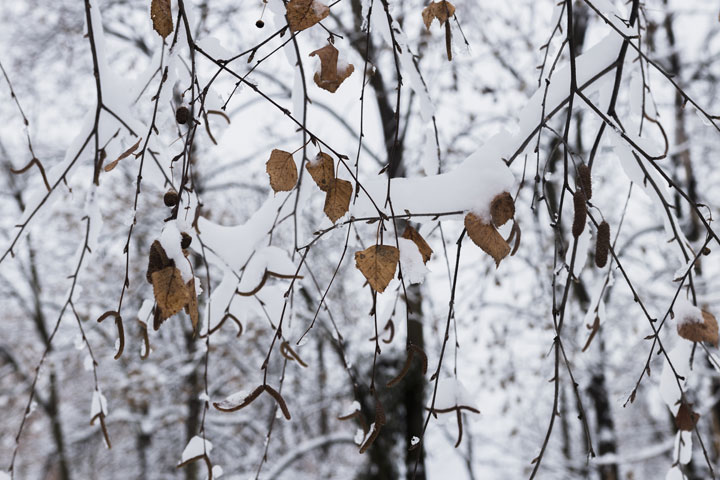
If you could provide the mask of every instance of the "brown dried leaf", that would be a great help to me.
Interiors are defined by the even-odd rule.
[[[290,0],[286,6],[287,21],[292,32],[297,32],[311,27],[325,18],[329,15],[329,8],[322,3],[316,0]]]
[[[443,0],[438,2],[432,1],[422,12],[423,21],[427,29],[429,29],[432,22],[435,18],[439,21],[441,25],[443,24],[451,17],[455,14],[455,8],[453,4],[447,1]]]
[[[495,228],[495,227],[485,222],[479,217],[472,213],[468,213],[465,218],[465,227],[471,240],[484,251],[493,257],[498,267],[501,261],[510,253],[510,247]]]
[[[677,414],[675,418],[676,425],[679,430],[686,431],[692,431],[697,423],[699,419],[700,415],[692,410],[692,404],[690,404],[683,402],[680,406]]]
[[[151,246],[147,271],[146,276],[148,283],[152,283],[152,274],[169,266],[175,266],[174,260],[169,259],[164,249],[159,241],[155,240]]]
[[[320,58],[321,66],[320,72],[316,72],[314,76],[315,83],[321,88],[333,93],[337,90],[342,82],[353,73],[355,67],[351,64],[345,64],[339,70],[338,63],[338,51],[333,45],[328,43],[328,45],[310,53],[310,57],[316,55]]]
[[[369,282],[372,288],[378,292],[382,293],[395,275],[395,271],[399,260],[399,252],[396,247],[385,245],[374,245],[362,251],[355,253],[356,266]]]
[[[334,167],[334,163],[332,158],[328,153],[321,152],[316,156],[315,160],[306,164],[306,169],[320,189],[325,192],[329,190],[331,181],[335,178]]]
[[[340,179],[333,179],[327,192],[324,207],[324,211],[331,220],[334,223],[345,214],[348,210],[352,195],[353,189],[352,184],[348,181]]]
[[[104,171],[108,172],[112,170],[116,167],[120,160],[126,158],[132,154],[139,146],[142,139],[143,138],[139,138],[135,144],[125,151],[116,159],[104,167]]]
[[[173,24],[171,8],[171,0],[152,0],[151,5],[151,17],[155,31],[164,39],[173,31]]]
[[[424,264],[430,259],[433,252],[432,248],[429,246],[425,240],[412,226],[408,225],[402,235],[402,239],[403,238],[410,240],[414,242],[418,248],[422,256]]]
[[[494,225],[498,227],[504,225],[506,222],[514,217],[515,209],[513,198],[508,192],[503,192],[493,198],[490,209],[491,213],[491,217]]]
[[[199,322],[199,318],[198,303],[197,294],[195,286],[195,279],[193,278],[186,284],[186,288],[189,296],[189,300],[185,307],[185,311],[189,316],[191,320],[193,328],[193,332],[197,332],[197,327]]]
[[[297,167],[291,153],[276,149],[271,152],[270,158],[266,164],[266,170],[270,178],[270,185],[274,192],[289,191],[293,189],[298,179]]]
[[[190,301],[190,294],[186,285],[183,281],[181,272],[176,268],[171,266],[152,273],[152,280],[154,295],[159,311],[159,318],[160,322],[179,312]]]
[[[718,347],[718,324],[716,318],[710,313],[702,310],[703,323],[691,322],[679,324],[677,328],[678,334],[685,339],[695,342],[699,342],[706,341]]]

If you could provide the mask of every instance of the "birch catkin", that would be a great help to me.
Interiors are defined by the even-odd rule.
[[[592,197],[592,192],[591,173],[589,168],[586,164],[581,164],[577,169],[578,176],[577,181],[577,186],[582,188],[587,200],[590,200]]]
[[[598,227],[597,236],[595,258],[595,263],[599,268],[603,268],[607,263],[608,253],[610,242],[610,233],[609,224],[604,220]]]
[[[575,238],[579,238],[585,227],[587,214],[586,205],[586,197],[582,190],[579,187],[575,192],[573,199],[574,203],[574,218],[572,228],[572,233]]]

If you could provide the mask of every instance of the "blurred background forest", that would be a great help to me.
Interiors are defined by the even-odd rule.
[[[455,0],[454,19],[423,25],[424,1],[338,0],[322,22],[294,35],[285,28],[283,1],[172,0],[172,18],[181,33],[173,50],[175,31],[164,39],[153,30],[149,0],[26,0],[4,3],[0,17],[0,115],[0,298],[2,330],[0,351],[0,467],[20,479],[202,479],[209,476],[231,479],[504,479],[509,478],[592,479],[713,479],[720,467],[720,373],[715,346],[681,339],[669,313],[676,301],[720,313],[720,242],[708,222],[720,216],[720,133],[715,119],[720,71],[719,4],[700,0],[648,0],[644,2],[515,0],[511,2]],[[393,280],[383,294],[373,292],[355,266],[353,253],[374,244],[378,224],[353,221],[335,229],[323,211],[323,196],[301,166],[318,152],[304,128],[345,155],[357,178],[421,178],[452,171],[481,147],[491,148],[503,132],[523,132],[528,124],[543,125],[511,163],[516,221],[522,232],[519,249],[499,264],[465,238],[461,215],[399,218],[398,235],[411,224],[434,250],[417,282]],[[570,62],[569,45],[578,57],[609,38],[622,39],[606,18],[629,22],[625,31],[641,49],[627,48],[612,114],[644,149],[660,145],[657,164],[672,182],[665,197],[654,197],[642,172],[628,171],[626,146],[612,128],[597,135],[605,120],[577,96],[570,116],[565,103],[546,121],[520,117],[529,99]],[[164,205],[164,193],[193,177],[180,206],[200,213],[187,255],[197,279],[200,324],[196,333],[188,315],[180,313],[152,329],[153,286],[147,281],[148,255],[173,209]],[[354,70],[334,94],[317,87],[312,79],[317,58],[308,56],[330,39]],[[285,197],[270,190],[265,163],[275,148],[296,153],[304,189]],[[585,233],[572,238],[574,164],[592,160],[592,197]],[[293,419],[285,420],[278,403],[265,393],[246,408],[226,414],[211,405],[239,391],[247,394],[266,381],[281,392]],[[664,381],[683,388],[682,401],[700,415],[697,425],[681,436]],[[596,226],[603,219],[609,223],[614,254],[603,269],[595,265]],[[41,161],[53,191],[20,233],[17,227],[47,191],[37,166],[16,175],[34,156]],[[131,154],[110,171],[98,168],[98,154],[109,163],[151,132],[141,159]],[[198,435],[213,444],[199,451],[209,458],[178,467],[190,440]],[[589,98],[606,106],[617,77],[613,67]],[[385,386],[402,371],[412,344],[427,355],[427,374],[417,352],[404,378],[392,387]],[[371,2],[374,15],[390,15],[400,28],[384,33],[367,16]],[[125,342],[121,357],[114,316],[97,323],[103,312],[121,310]],[[378,436],[361,455],[370,423],[379,424],[378,403],[386,416]],[[193,104],[198,125],[177,123],[176,108]],[[427,416],[437,387],[437,410],[461,404],[473,408]],[[271,231],[255,239],[258,214],[274,220]],[[243,80],[223,70],[222,61],[246,52],[230,64]],[[576,68],[598,68],[602,50]],[[281,278],[270,277],[255,291],[264,269],[280,271]],[[664,353],[677,353],[676,371],[669,373]],[[94,132],[94,138],[65,172],[68,161]],[[285,220],[281,200],[297,205]],[[98,109],[98,84],[109,107]],[[327,228],[313,249],[300,249]],[[678,444],[692,436],[691,456]],[[188,31],[199,50],[188,49]],[[573,31],[567,35],[569,4]]]

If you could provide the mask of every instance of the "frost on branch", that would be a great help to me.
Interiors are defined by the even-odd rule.
[[[189,441],[182,453],[180,461],[177,466],[178,468],[186,466],[189,464],[198,460],[203,460],[206,465],[208,474],[206,479],[212,480],[213,475],[222,475],[222,468],[218,469],[212,466],[212,463],[209,456],[213,448],[212,443],[203,437],[196,435]]]

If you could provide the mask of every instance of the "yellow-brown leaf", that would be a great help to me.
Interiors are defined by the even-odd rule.
[[[331,182],[335,178],[334,167],[334,163],[332,157],[328,154],[323,152],[319,152],[314,161],[306,163],[306,169],[320,189],[325,192],[329,190]]]
[[[314,81],[319,87],[333,93],[337,90],[342,82],[353,73],[355,67],[351,64],[346,64],[339,68],[338,63],[338,51],[333,45],[328,43],[326,46],[310,53],[310,56],[318,56],[321,63],[320,71],[314,74]]]
[[[429,29],[432,22],[436,18],[442,26],[449,18],[453,16],[455,12],[455,8],[453,4],[444,0],[437,2],[434,1],[423,10],[422,15],[424,23],[427,29]]]
[[[684,431],[692,431],[699,420],[700,414],[692,410],[692,404],[682,402],[680,406],[677,414],[675,418],[676,425],[679,430]]]
[[[408,225],[402,235],[403,238],[408,239],[414,242],[418,248],[422,256],[424,264],[430,259],[433,252],[432,248],[429,246],[425,240],[412,226]]]
[[[164,39],[173,31],[173,24],[171,8],[171,0],[152,0],[151,5],[151,19],[153,23],[153,27],[158,34]]]
[[[493,224],[498,227],[504,225],[509,220],[514,217],[515,208],[513,199],[509,192],[503,192],[492,199],[490,210]]]
[[[348,210],[352,195],[353,189],[352,184],[348,181],[340,179],[333,179],[327,192],[324,207],[324,211],[331,220],[334,223],[345,214]]]
[[[366,278],[372,288],[378,292],[382,293],[390,282],[394,277],[399,259],[399,252],[396,247],[385,245],[374,245],[366,249],[355,253],[356,266]]]
[[[164,249],[159,241],[155,240],[152,244],[150,250],[146,275],[147,282],[152,284],[152,274],[155,272],[170,266],[174,267],[175,265],[174,261],[168,257]]]
[[[270,185],[274,192],[289,191],[293,189],[298,179],[297,167],[291,153],[276,149],[271,152],[270,158],[266,164],[266,170],[270,178]]]
[[[718,347],[718,324],[716,318],[710,313],[702,310],[703,323],[691,322],[679,324],[677,328],[678,334],[685,339],[695,342],[702,342],[704,341],[712,344]]]
[[[154,295],[159,311],[160,321],[164,320],[179,312],[187,304],[190,299],[190,295],[186,285],[183,281],[181,272],[176,267],[170,266],[158,271],[152,272],[152,280]]]
[[[139,138],[135,144],[125,151],[116,159],[112,162],[106,165],[104,168],[105,171],[108,172],[114,169],[118,165],[119,161],[131,155],[137,149],[141,142],[142,138]]]
[[[325,18],[329,15],[329,8],[322,3],[316,0],[290,0],[286,6],[287,21],[292,32],[297,32],[313,26]]]
[[[498,267],[501,261],[509,254],[511,249],[508,244],[502,237],[493,225],[486,223],[479,217],[472,213],[468,213],[465,218],[465,227],[471,240],[484,251],[493,257]]]

